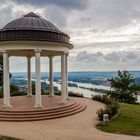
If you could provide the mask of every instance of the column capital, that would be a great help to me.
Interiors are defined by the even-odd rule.
[[[7,54],[10,59],[11,55],[12,54],[8,54],[7,50],[4,49],[0,51],[2,54]]]
[[[33,51],[36,53],[40,53],[41,51],[42,50],[38,48]]]
[[[29,59],[33,56],[26,56],[28,60],[29,57]]]
[[[64,55],[68,56],[69,54],[69,52],[62,52],[64,53],[60,55],[62,56]]]
[[[55,57],[52,55],[47,56],[50,58],[51,58]]]
[[[69,56],[69,53],[67,53],[66,56]]]
[[[7,53],[7,50],[4,49],[0,51],[2,53]]]
[[[69,52],[64,52],[65,55],[69,55]]]

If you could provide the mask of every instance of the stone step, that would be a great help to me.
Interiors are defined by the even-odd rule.
[[[48,115],[46,113],[46,116],[42,116],[30,117],[32,118],[28,117],[29,118],[24,117],[24,116],[20,118],[21,117],[16,117],[16,116],[12,118],[2,117],[0,117],[0,121],[6,121],[17,122],[32,121],[38,121],[43,120],[54,119],[64,117],[78,113],[82,111],[86,108],[86,105],[79,105],[77,108],[70,111],[70,110],[63,112],[58,113],[60,114],[56,114]]]
[[[43,114],[38,112],[35,114],[22,114],[18,115],[20,114],[16,115],[18,114],[15,115],[11,114],[13,115],[9,114],[0,114],[0,118],[29,118],[42,117],[47,116],[58,115],[70,112],[80,109],[82,106],[81,104],[77,104],[77,106],[67,109],[57,112],[53,111],[55,112],[49,112],[43,113]]]
[[[29,112],[31,111],[25,112],[27,111],[23,112],[25,111],[18,112],[20,111],[0,111],[0,115],[15,115],[13,116],[18,115],[16,116],[20,115],[18,116],[22,115],[26,115],[24,116],[29,115],[42,114],[46,114],[47,112],[47,114],[55,112],[59,112],[74,108],[78,106],[79,104],[80,106],[80,103],[76,103],[75,101],[75,103],[64,108],[62,107],[63,108],[54,109],[56,110],[52,109],[53,110],[49,109],[43,110],[37,111],[39,110],[35,111],[33,111]]]
[[[33,112],[31,113],[36,112],[34,113],[39,112],[43,112],[47,110],[48,111],[55,111],[61,109],[59,110],[64,109],[66,108],[74,105],[78,103],[74,101],[72,101],[74,102],[68,105],[66,105],[64,104],[64,106],[52,108],[46,109],[44,109],[40,108],[42,109],[38,108],[40,109],[36,108],[35,110],[27,110],[21,111],[7,110],[3,110],[5,109],[0,110],[0,114],[2,111],[2,113],[6,112],[7,113],[18,113],[16,114],[21,113],[28,113]],[[63,105],[63,104],[62,104],[62,105]]]

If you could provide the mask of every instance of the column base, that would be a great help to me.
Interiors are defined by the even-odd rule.
[[[27,97],[32,97],[32,94],[27,94]]]
[[[41,104],[35,104],[34,108],[43,108],[43,105]]]
[[[67,97],[66,99],[67,101],[70,100],[70,97]]]
[[[67,100],[62,100],[61,99],[60,104],[66,104],[67,102]]]
[[[53,94],[49,94],[48,98],[49,97],[53,97],[55,95]]]
[[[10,104],[3,104],[2,108],[6,108],[4,109],[8,108],[11,108],[13,106]]]

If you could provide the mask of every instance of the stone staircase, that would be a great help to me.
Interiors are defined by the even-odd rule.
[[[14,111],[4,110],[0,110],[0,121],[7,121],[16,122],[33,121],[38,121],[43,120],[54,119],[63,117],[71,115],[78,113],[82,111],[86,108],[86,105],[76,102],[74,102],[68,105],[63,106],[56,108],[43,109],[39,109],[28,111],[30,110],[26,111]]]

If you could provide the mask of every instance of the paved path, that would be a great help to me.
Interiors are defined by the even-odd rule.
[[[27,140],[140,140],[140,137],[136,137],[123,135],[119,135],[107,133],[102,132],[95,128],[95,124],[97,123],[97,119],[96,110],[101,107],[103,107],[103,104],[87,99],[76,99],[87,104],[87,109],[84,111],[78,114],[63,118],[51,120],[32,122],[0,122],[0,134],[24,139]]]

